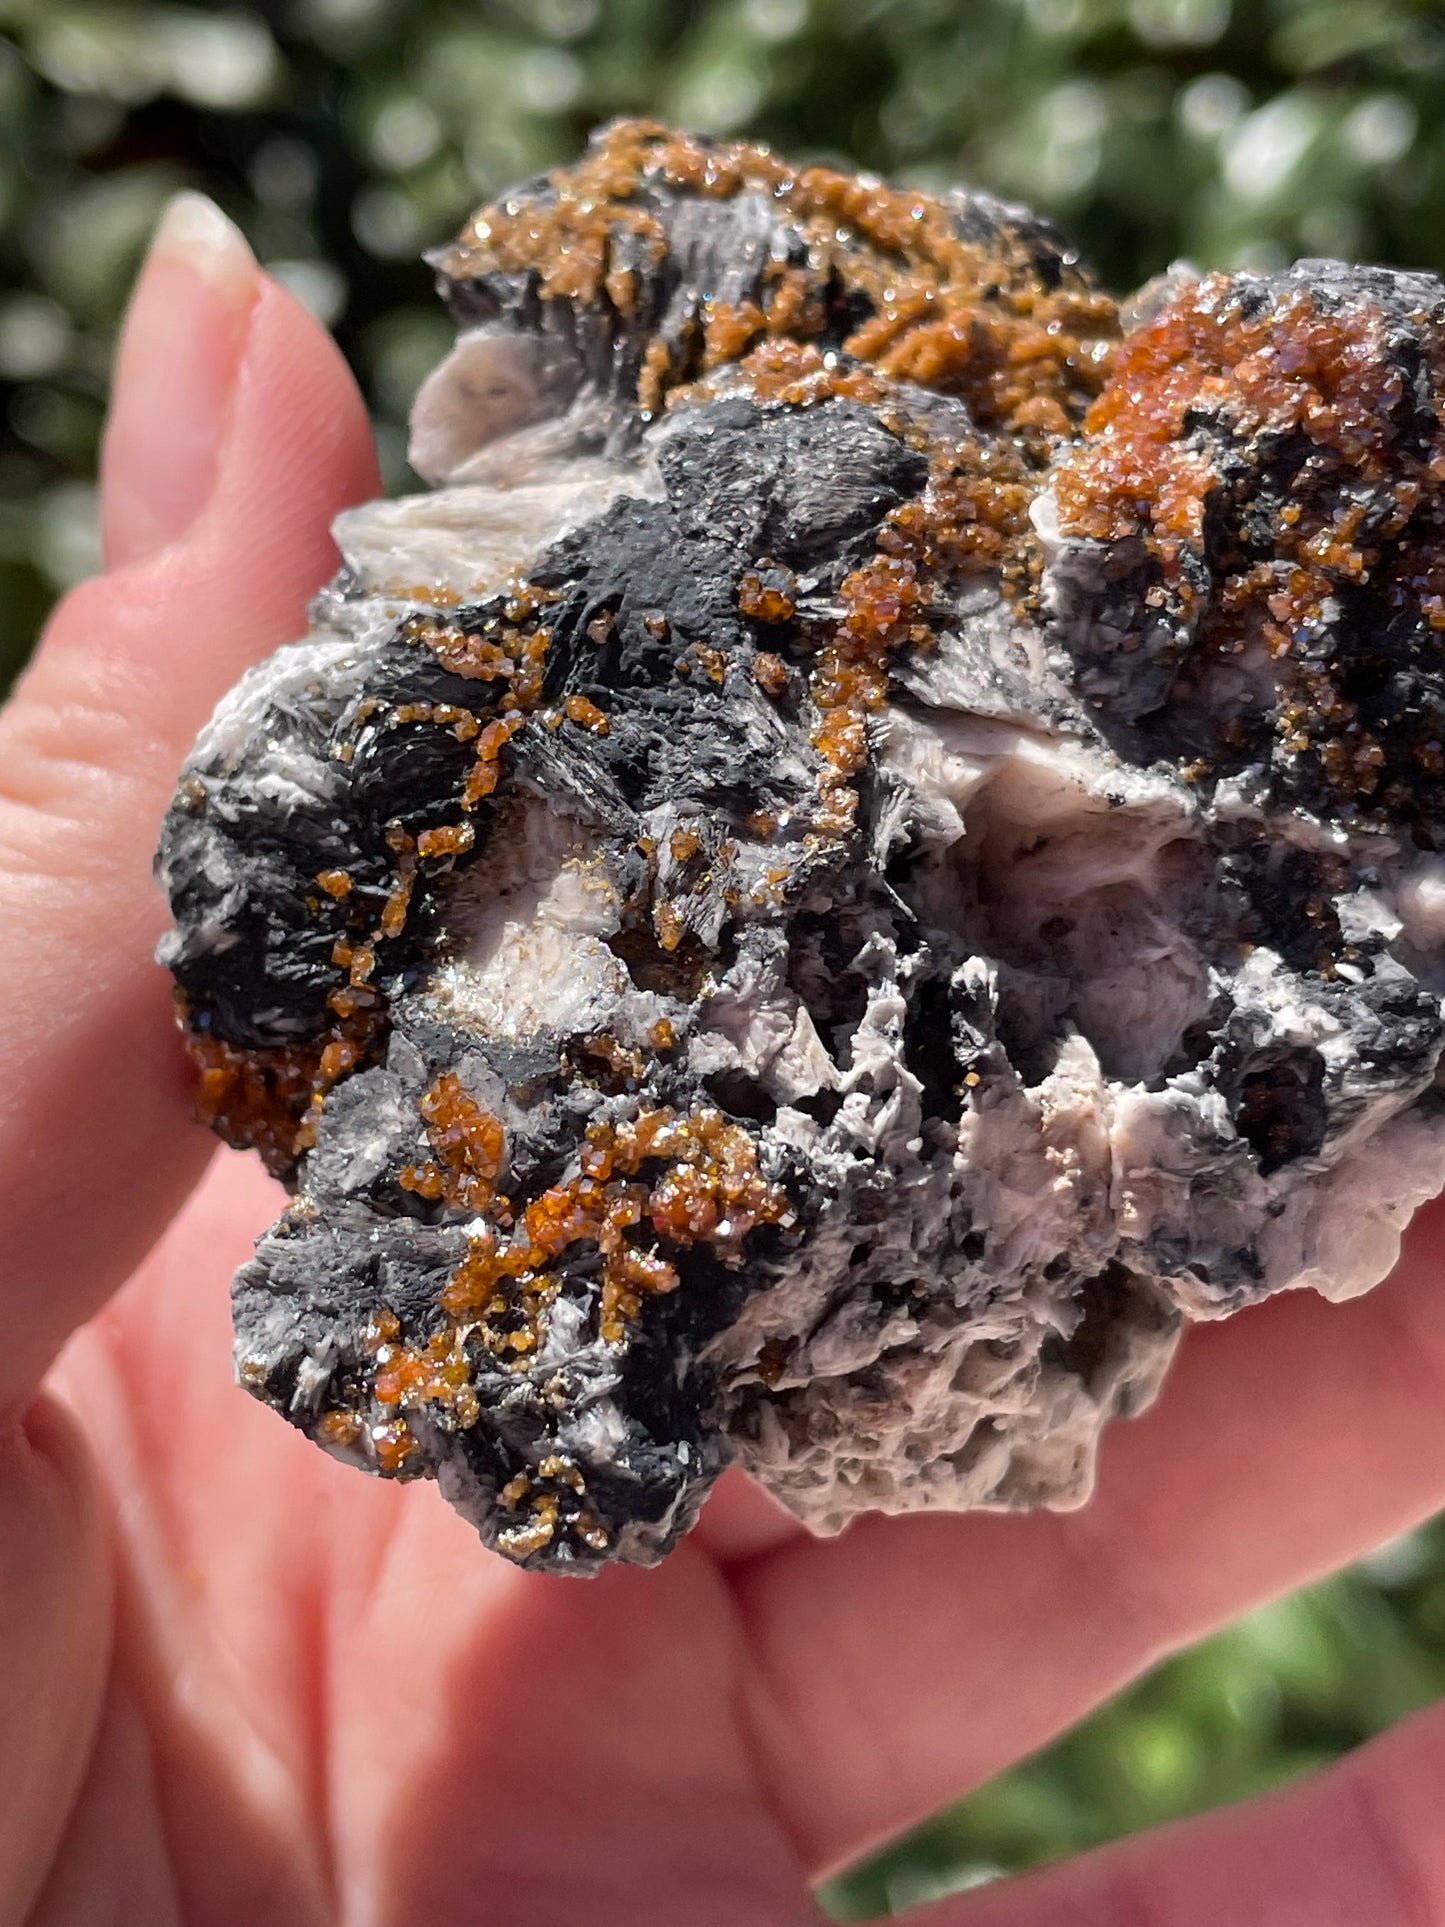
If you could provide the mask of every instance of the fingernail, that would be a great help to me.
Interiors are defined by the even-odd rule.
[[[142,559],[179,540],[193,524],[213,487],[240,365],[248,321],[261,282],[257,263],[239,229],[206,196],[187,191],[173,198],[160,223],[140,275],[123,330],[102,457],[102,517],[107,565],[113,568]]]

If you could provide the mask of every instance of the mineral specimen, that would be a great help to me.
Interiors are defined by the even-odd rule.
[[[221,705],[185,767],[159,857],[177,925],[166,946],[207,1119],[289,1182],[295,1199],[234,1284],[240,1380],[335,1455],[386,1477],[432,1476],[494,1548],[557,1572],[661,1557],[733,1459],[820,1532],[867,1508],[1074,1505],[1087,1493],[1101,1424],[1153,1397],[1185,1319],[1217,1316],[1291,1285],[1347,1297],[1385,1274],[1410,1211],[1445,1180],[1438,1065],[1445,1042],[1445,288],[1428,277],[1310,260],[1276,276],[1172,274],[1121,312],[1045,222],[977,193],[929,197],[632,122],[605,130],[577,166],[521,187],[478,216],[435,264],[460,334],[416,401],[412,459],[431,491],[345,513],[336,528],[345,568],[315,604],[313,633],[257,668]]]

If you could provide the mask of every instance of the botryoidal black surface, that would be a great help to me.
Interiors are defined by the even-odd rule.
[[[581,163],[485,209],[436,263],[459,342],[417,398],[412,459],[432,489],[340,517],[341,574],[316,600],[312,633],[255,669],[221,705],[185,765],[158,859],[176,923],[166,945],[205,1115],[231,1143],[256,1147],[295,1195],[234,1284],[239,1379],[333,1454],[386,1477],[433,1476],[489,1544],[532,1567],[575,1572],[662,1557],[732,1460],[823,1533],[864,1509],[1071,1506],[1088,1494],[1100,1426],[1154,1396],[1185,1319],[1217,1317],[1291,1285],[1347,1298],[1385,1275],[1411,1210],[1445,1180],[1437,1069],[1445,1040],[1444,289],[1429,277],[1309,261],[1276,276],[1171,274],[1119,310],[1047,224],[981,195],[923,196],[630,122],[604,132]]]

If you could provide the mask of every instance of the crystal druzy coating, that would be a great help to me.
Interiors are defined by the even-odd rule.
[[[1429,277],[1313,260],[1270,276],[1173,273],[1120,309],[1048,224],[981,194],[929,197],[632,122],[601,133],[578,166],[524,185],[476,217],[435,263],[458,341],[416,400],[412,461],[431,489],[340,517],[341,574],[316,600],[311,633],[254,670],[219,707],[184,768],[158,859],[176,925],[165,945],[206,1117],[231,1144],[254,1147],[294,1193],[233,1288],[240,1380],[333,1454],[384,1477],[430,1476],[503,1554],[559,1572],[662,1557],[732,1460],[821,1532],[864,1510],[1078,1503],[1104,1421],[1153,1397],[1182,1327],[1297,1284],[1348,1297],[1387,1272],[1410,1211],[1445,1180],[1437,1069],[1445,1042],[1445,288]]]

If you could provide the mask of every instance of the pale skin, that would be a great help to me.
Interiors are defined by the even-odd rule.
[[[0,1927],[169,1927],[170,1923],[370,1927],[800,1927],[823,1919],[809,1885],[1058,1733],[1165,1652],[1424,1518],[1445,1502],[1445,1300],[1437,1255],[1445,1216],[1423,1214],[1395,1277],[1373,1296],[1337,1309],[1301,1293],[1192,1336],[1157,1408],[1109,1434],[1093,1504],[1069,1516],[866,1519],[837,1541],[812,1541],[744,1481],[724,1480],[697,1530],[661,1568],[584,1583],[526,1575],[485,1551],[430,1487],[374,1483],[330,1461],[230,1383],[226,1283],[280,1196],[249,1159],[221,1152],[193,1122],[165,976],[149,959],[165,915],[148,864],[177,767],[200,722],[244,667],[303,629],[305,599],[333,570],[330,516],[377,487],[367,418],[340,355],[211,210],[187,201],[166,226],[142,276],[123,344],[103,469],[107,574],[66,599],[0,725],[0,1220],[5,1225],[0,1415]],[[1434,1709],[1288,1792],[910,1914],[924,1927],[1419,1927],[1445,1920],[1445,1709]]]

